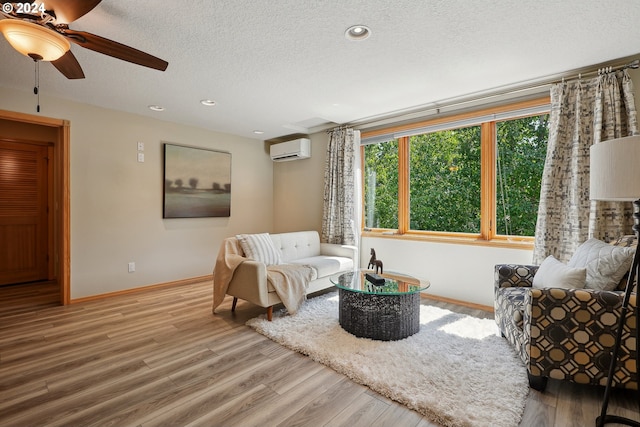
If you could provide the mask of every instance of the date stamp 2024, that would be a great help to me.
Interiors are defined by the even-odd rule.
[[[17,14],[41,14],[45,12],[45,8],[44,3],[32,2],[34,3],[2,3],[2,12],[9,14],[14,12]]]

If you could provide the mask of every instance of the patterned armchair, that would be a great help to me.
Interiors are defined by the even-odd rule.
[[[514,347],[527,368],[531,387],[537,390],[544,390],[548,378],[567,380],[582,384],[605,385],[609,369],[610,359],[622,303],[626,276],[615,291],[608,291],[588,289],[532,288],[533,279],[539,267],[523,265],[503,264],[495,266],[495,319],[502,334]],[[632,294],[623,335],[623,344],[620,351],[618,367],[613,383],[615,387],[638,389],[635,348],[636,324],[634,313],[636,302],[636,294]]]

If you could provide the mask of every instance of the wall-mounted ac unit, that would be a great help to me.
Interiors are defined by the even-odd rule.
[[[287,161],[310,158],[311,157],[310,140],[305,138],[302,138],[272,145],[271,144],[270,151],[271,159],[274,161]]]

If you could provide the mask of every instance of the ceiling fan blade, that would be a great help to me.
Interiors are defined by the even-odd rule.
[[[56,17],[56,24],[68,24],[78,19],[96,7],[102,0],[43,0],[45,10],[49,11],[53,11]]]
[[[86,78],[81,67],[77,60],[70,49],[65,55],[54,61],[52,63],[56,69],[69,79],[79,79]]]
[[[167,70],[168,62],[156,57],[136,49],[91,33],[64,28],[58,30],[71,41],[85,48],[110,56],[136,64],[162,71]]]

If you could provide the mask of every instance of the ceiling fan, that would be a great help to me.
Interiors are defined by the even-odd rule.
[[[91,33],[69,29],[69,24],[83,16],[95,8],[102,0],[37,0],[32,3],[19,3],[0,0],[1,10],[0,14],[6,18],[0,21],[0,30],[15,49],[37,61],[50,61],[56,69],[69,79],[81,79],[85,77],[82,68],[71,51],[69,41],[88,49],[129,62],[162,71],[166,70],[168,62],[136,49]],[[52,53],[46,49],[47,43]]]

